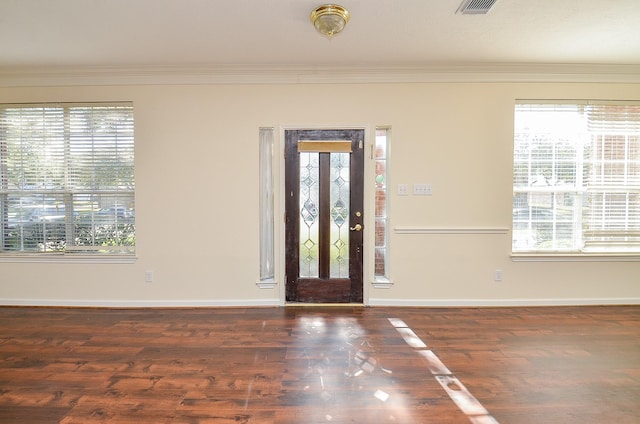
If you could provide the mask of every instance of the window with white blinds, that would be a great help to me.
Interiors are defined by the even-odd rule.
[[[640,253],[640,102],[554,102],[518,101],[515,107],[514,163],[513,184],[513,228],[512,251],[517,252],[628,253]]]
[[[134,169],[134,131],[133,108],[131,103],[89,104],[34,104],[0,105],[0,253],[54,253],[133,254],[135,244]]]

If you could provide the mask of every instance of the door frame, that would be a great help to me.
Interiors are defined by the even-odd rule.
[[[363,213],[364,217],[363,224],[364,228],[363,233],[363,305],[369,305],[369,293],[370,285],[373,280],[375,221],[374,213],[373,184],[366,184],[373,179],[372,150],[374,145],[375,127],[361,124],[349,125],[288,125],[278,127],[278,133],[275,141],[274,152],[274,186],[275,220],[274,231],[275,241],[274,252],[276,265],[275,270],[275,280],[279,288],[279,303],[282,307],[290,304],[286,302],[286,268],[285,209],[285,130],[321,130],[344,129],[357,129],[364,130],[364,164]]]

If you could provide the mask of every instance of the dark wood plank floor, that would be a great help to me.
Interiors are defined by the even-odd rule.
[[[537,423],[640,423],[640,306],[611,306],[607,307],[506,308],[462,309],[325,307],[174,309],[100,309],[0,308],[0,423],[298,423]]]

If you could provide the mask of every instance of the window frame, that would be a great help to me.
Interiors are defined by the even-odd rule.
[[[2,235],[2,245],[0,249],[0,262],[64,262],[129,263],[135,261],[135,140],[133,102],[35,103],[0,104],[0,220]],[[11,237],[9,219],[11,196],[15,199],[42,199],[40,204],[28,204],[26,211],[47,208],[50,202],[64,208],[64,235],[56,240],[67,242],[58,249],[48,249],[46,239],[42,241],[43,246],[38,249],[37,244],[26,248],[21,244],[19,249],[5,248],[5,237]],[[32,181],[36,181],[41,187],[34,189],[25,188],[24,182],[16,185],[16,177],[10,178],[9,155],[9,146],[38,145],[37,154],[41,155],[54,148],[49,139],[64,149],[64,153],[53,153],[54,166],[42,168],[55,172],[64,172],[64,180],[60,179],[47,188],[46,178],[29,176]],[[96,175],[100,167],[112,167],[115,172],[121,174],[114,180],[117,186],[108,188],[96,182],[84,187],[75,177],[89,171]],[[126,241],[122,242],[122,235],[117,235],[115,247],[110,245],[115,241],[105,237],[106,244],[95,244],[96,231],[102,222],[113,227],[114,232],[126,227],[125,233]],[[21,118],[23,113],[34,118],[38,113],[54,115],[51,120],[36,121],[40,132],[27,133],[25,137],[15,135],[29,120]],[[81,198],[113,199],[111,204],[89,203],[81,216],[75,208]],[[89,244],[75,245],[80,227],[88,229]],[[17,126],[10,129],[9,122],[11,115],[19,116]],[[118,112],[118,120],[114,122],[108,114],[112,111]],[[93,119],[112,127],[97,127]],[[76,158],[91,158],[89,166]],[[21,159],[19,164],[29,166],[30,161]],[[84,156],[72,157],[71,149]],[[115,158],[116,166],[109,162],[108,158]],[[25,223],[24,219],[19,220],[20,229]],[[90,224],[81,220],[91,217]],[[86,147],[91,139],[92,148]],[[99,204],[104,209],[94,209]],[[124,156],[125,162],[119,163]]]
[[[275,284],[275,226],[274,173],[275,131],[274,127],[260,127],[258,139],[259,161],[259,253],[260,261],[258,286],[262,288],[272,288]]]
[[[511,255],[514,260],[613,260],[621,261],[640,260],[640,249],[632,241],[627,249],[615,249],[612,242],[599,249],[586,247],[584,240],[589,231],[586,226],[594,220],[589,221],[589,201],[598,190],[608,192],[611,188],[606,185],[594,186],[588,178],[593,178],[593,170],[598,164],[597,158],[590,158],[590,152],[586,149],[593,149],[596,142],[594,138],[600,136],[604,139],[610,130],[606,124],[604,131],[591,131],[588,124],[593,124],[587,119],[588,107],[600,112],[610,105],[640,107],[640,102],[615,102],[563,100],[516,100],[514,110],[513,194],[512,237]],[[551,184],[547,175],[546,183],[535,187],[532,182],[532,165],[520,167],[525,162],[519,156],[518,129],[518,107],[540,108],[542,112],[547,108],[551,111],[553,107],[558,107],[561,113],[566,106],[568,112],[573,113],[569,108],[576,107],[576,116],[580,115],[583,121],[576,126],[582,133],[570,135],[575,153],[571,160],[556,158],[562,155],[554,148],[564,140],[556,131],[547,140],[537,141],[542,147],[546,141],[553,149],[551,162],[547,163],[552,170],[552,179],[557,177],[555,172],[563,162],[572,164],[575,180],[572,184],[558,185]],[[531,208],[534,202],[530,201],[533,196],[550,195],[552,200],[549,210],[551,216],[547,219],[541,219],[536,223],[550,223],[554,232],[558,223],[572,226],[573,237],[572,248],[561,248],[557,244],[548,249],[524,248],[516,248],[517,238],[520,230],[516,227],[526,221],[518,220],[517,196],[527,195],[527,202],[529,222],[528,230],[531,231],[531,222],[534,212]],[[631,137],[640,137],[640,113],[631,119]],[[558,214],[566,212],[566,203],[570,203],[572,220],[558,221]],[[557,205],[564,196],[565,211],[559,212]],[[634,157],[625,156],[625,162],[638,162]],[[633,186],[624,187],[630,191],[639,190]],[[517,185],[524,178],[528,179],[525,185]],[[536,132],[532,130],[526,136],[536,136]],[[562,126],[562,132],[571,126],[567,124]],[[530,148],[537,142],[533,141],[525,147]],[[523,177],[521,169],[526,169],[527,175]],[[558,238],[552,237],[553,242],[557,243]],[[567,202],[569,196],[574,198]],[[630,212],[627,208],[627,219]],[[632,229],[625,231],[638,232]],[[539,213],[546,212],[540,209]]]
[[[391,135],[391,127],[387,126],[379,126],[375,128],[374,139],[372,143],[372,159],[374,167],[373,202],[373,220],[374,224],[373,245],[373,279],[372,284],[374,288],[379,288],[386,289],[392,286],[390,270],[390,239],[391,227],[390,223],[389,174]],[[381,155],[378,151],[378,137],[384,138],[384,151]],[[380,213],[379,206],[382,206],[383,213]],[[380,267],[385,271],[381,273],[378,271]],[[379,199],[378,195],[382,195],[385,199]],[[377,180],[381,175],[382,181]],[[382,165],[382,169],[379,169],[379,165]],[[380,225],[381,221],[385,224]],[[381,204],[379,200],[383,200]]]

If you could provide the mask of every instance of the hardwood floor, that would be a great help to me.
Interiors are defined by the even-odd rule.
[[[640,423],[640,306],[611,306],[601,307],[505,308],[462,309],[327,307],[184,309],[100,309],[0,308],[0,423],[298,423],[537,423]]]

